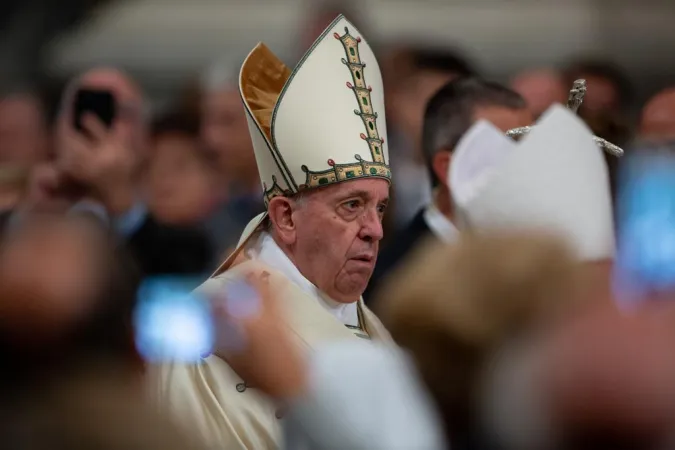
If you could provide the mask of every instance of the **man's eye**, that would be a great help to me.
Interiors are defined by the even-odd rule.
[[[387,208],[387,205],[385,204],[383,204],[378,206],[378,213],[380,214],[384,214]]]
[[[353,200],[345,203],[342,205],[348,210],[353,211],[359,208],[360,206],[360,202],[357,200]]]

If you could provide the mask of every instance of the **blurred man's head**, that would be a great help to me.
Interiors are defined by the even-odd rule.
[[[116,114],[113,127],[128,148],[133,149],[139,157],[139,161],[146,157],[147,145],[147,120],[145,99],[140,88],[131,77],[118,69],[101,67],[89,70],[71,81],[64,93],[58,120],[58,131],[56,147],[57,152],[64,151],[62,147],[66,145],[63,140],[64,130],[73,128],[73,104],[77,91],[81,89],[100,90],[111,92],[116,102]]]
[[[675,88],[670,87],[658,93],[649,100],[642,110],[639,128],[639,134],[642,139],[650,141],[671,141],[675,140]]]
[[[575,79],[585,79],[587,83],[587,92],[581,109],[591,115],[602,114],[615,114],[623,112],[630,104],[632,100],[632,87],[626,76],[618,66],[610,62],[589,59],[580,61],[572,64],[564,71],[570,87]]]
[[[532,113],[527,109],[526,104],[521,96],[500,84],[485,81],[478,78],[461,78],[447,84],[430,99],[425,112],[422,144],[425,160],[430,172],[433,186],[444,186],[447,191],[447,176],[453,150],[466,131],[478,120],[487,120],[503,131],[518,127],[531,125],[533,121]]]
[[[26,376],[47,376],[63,364],[81,362],[90,358],[116,361],[133,366],[138,363],[133,341],[132,316],[136,300],[135,293],[138,280],[134,264],[93,219],[84,217],[64,217],[44,216],[33,219],[4,239],[0,247],[0,275],[2,291],[0,306],[0,347],[5,361],[18,358],[12,365],[13,371],[6,378]],[[36,374],[36,364],[41,368]]]
[[[536,233],[518,233],[502,234],[493,232],[476,235],[464,234],[453,246],[441,246],[431,243],[419,248],[406,265],[393,274],[381,294],[383,309],[378,313],[398,344],[410,352],[443,417],[450,440],[458,445],[475,437],[479,406],[477,402],[484,371],[491,373],[492,357],[501,347],[519,339],[527,339],[541,326],[559,319],[577,299],[574,291],[575,264],[569,250],[558,240]]]
[[[149,187],[149,206],[155,217],[164,223],[183,225],[197,224],[209,213],[213,205],[218,188],[217,181],[217,173],[211,165],[211,160],[200,144],[198,124],[195,118],[180,114],[170,114],[159,119],[152,128],[153,146],[148,175]]]
[[[475,71],[464,57],[451,51],[420,48],[421,49],[410,50],[408,54],[406,71],[410,70],[408,75],[397,80],[393,95],[388,98],[390,118],[395,127],[407,135],[411,142],[417,145],[421,141],[424,112],[428,100],[444,85],[455,78],[475,75]]]
[[[0,166],[15,166],[26,170],[47,157],[48,149],[48,128],[44,106],[38,96],[28,92],[18,92],[3,96],[0,100]]]
[[[276,197],[271,200],[268,208],[272,226],[272,234],[294,264],[305,277],[334,300],[343,303],[357,302],[365,289],[374,269],[380,241],[383,237],[382,220],[389,198],[389,181],[377,178],[364,178],[340,183],[307,191],[294,198]]]
[[[569,89],[571,85],[568,86],[564,77],[561,73],[551,69],[539,69],[522,72],[512,79],[511,85],[512,89],[523,97],[534,117],[537,118],[553,104],[558,103],[565,104],[567,100]]]
[[[202,139],[207,149],[215,155],[218,169],[226,181],[236,183],[243,184],[243,190],[250,190],[259,185],[257,167],[245,112],[241,99],[237,80],[232,67],[219,65],[212,68],[204,80],[202,93],[201,132]]]

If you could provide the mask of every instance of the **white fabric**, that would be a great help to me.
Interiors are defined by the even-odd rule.
[[[317,348],[311,361],[311,388],[305,397],[291,404],[286,425],[286,449],[291,450],[367,450],[447,450],[439,418],[431,400],[422,385],[411,361],[398,349],[390,348],[367,341],[341,341]]]
[[[444,215],[441,212],[434,203],[429,203],[425,209],[423,215],[425,222],[433,234],[439,239],[444,242],[449,243],[453,242],[456,238],[458,231],[452,222]]]
[[[447,183],[452,189],[452,194],[457,204],[464,205],[471,201],[489,182],[493,174],[516,148],[516,143],[488,121],[480,120],[463,135],[458,144],[447,174]],[[475,149],[480,146],[480,151]]]
[[[340,303],[332,300],[302,275],[302,274],[283,251],[277,244],[268,232],[262,231],[254,240],[250,241],[246,248],[245,252],[248,258],[259,261],[279,271],[302,290],[314,298],[329,312],[338,320],[345,325],[355,326],[359,326],[357,307],[357,303]]]
[[[451,175],[450,184],[457,215],[462,224],[474,229],[536,229],[558,235],[567,240],[580,259],[589,261],[613,258],[615,249],[614,228],[608,171],[602,150],[593,142],[593,135],[580,118],[563,106],[554,105],[541,118],[539,122],[525,138],[515,145],[505,158],[499,158],[488,144],[494,142],[494,131],[479,122],[474,128],[482,127],[485,141],[479,136],[457,147]],[[465,170],[473,172],[473,177],[459,179]]]
[[[339,16],[319,37],[295,68],[285,85],[275,105],[271,120],[271,140],[262,132],[253,115],[245,96],[246,74],[257,67],[248,67],[258,61],[253,55],[264,52],[261,45],[254,48],[242,66],[240,82],[260,177],[265,191],[270,190],[275,186],[283,191],[297,192],[303,184],[318,188],[320,178],[326,178],[328,184],[358,177],[364,174],[389,177],[389,164],[382,76],[374,53],[359,31],[344,16]],[[353,46],[346,50],[347,43]],[[356,65],[350,68],[348,62]],[[339,166],[349,164],[349,168]]]

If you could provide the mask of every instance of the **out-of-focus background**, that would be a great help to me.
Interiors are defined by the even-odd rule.
[[[83,68],[102,63],[123,66],[132,72],[144,85],[158,105],[173,97],[183,83],[215,58],[223,58],[236,68],[249,49],[259,41],[268,42],[283,60],[290,62],[302,51],[297,42],[312,28],[311,7],[323,2],[319,0],[196,0],[188,2],[176,0],[65,0],[56,5],[49,2],[7,0],[2,7],[2,64],[5,75],[15,82],[41,75],[62,79]],[[381,44],[422,44],[435,47],[459,47],[488,75],[503,79],[531,65],[560,64],[579,54],[591,54],[611,59],[622,66],[639,88],[640,99],[671,79],[675,72],[675,61],[671,58],[675,32],[672,26],[675,5],[666,1],[594,0],[571,0],[563,2],[552,0],[432,0],[418,1],[396,0],[361,0],[345,7],[345,13],[354,11],[369,40]]]

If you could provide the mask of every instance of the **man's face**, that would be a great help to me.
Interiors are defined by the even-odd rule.
[[[27,96],[17,96],[0,101],[0,164],[11,164],[28,168],[46,156],[47,148],[47,128],[42,113],[41,107],[37,101]]]
[[[374,178],[350,181],[323,188],[309,194],[305,199],[306,203],[293,212],[293,220],[296,225],[296,237],[292,249],[294,262],[303,275],[334,300],[343,303],[350,303],[358,300],[365,289],[375,266],[380,241],[383,237],[382,218],[389,200],[389,181]]]
[[[587,86],[587,92],[584,98],[583,108],[592,113],[615,112],[616,109],[620,107],[621,100],[620,95],[614,83],[606,78],[585,74],[581,77],[586,80]]]
[[[257,170],[254,154],[245,114],[239,93],[235,88],[218,92],[209,93],[205,95],[202,113],[202,138],[208,149],[217,156],[220,168],[228,173],[235,175],[241,170],[248,172]]]
[[[154,215],[164,222],[178,225],[193,224],[203,219],[209,212],[215,200],[214,195],[216,191],[215,173],[205,160],[200,159],[197,139],[177,133],[168,133],[155,139],[153,157],[151,158],[148,173],[148,180],[150,191],[149,205]]]
[[[486,120],[501,130],[505,132],[511,129],[526,126],[532,125],[534,121],[534,117],[531,111],[525,108],[521,109],[513,109],[500,106],[487,106],[477,108],[474,112],[473,121]]]

